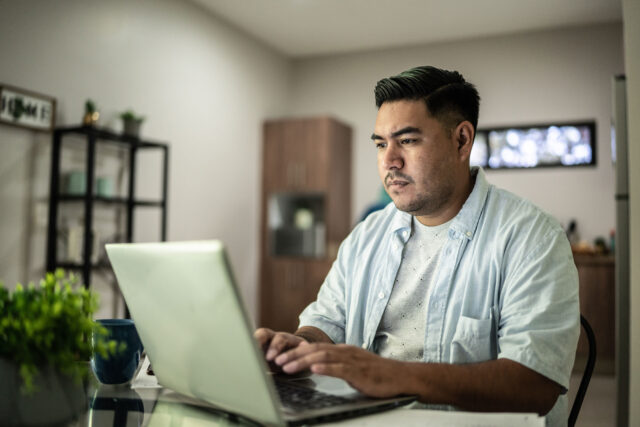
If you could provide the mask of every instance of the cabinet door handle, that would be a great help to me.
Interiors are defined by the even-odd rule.
[[[296,288],[299,288],[304,286],[304,280],[305,272],[304,265],[299,265],[298,267],[297,265],[297,270],[296,285],[295,283]]]
[[[289,289],[293,291],[294,290],[295,290],[297,286],[298,266],[294,264],[294,265],[291,266],[291,279]]]
[[[300,165],[299,163],[299,173],[300,185],[301,187],[305,187],[307,183],[306,182],[306,167],[305,163],[301,163]]]
[[[303,164],[296,162],[291,163],[287,164],[286,177],[286,182],[289,187],[298,188],[305,186],[305,168]]]
[[[295,164],[293,163],[289,163],[287,164],[286,175],[286,180],[287,186],[295,186]]]
[[[296,163],[295,166],[295,187],[298,188],[302,186],[301,173],[301,165],[298,163]]]
[[[297,289],[304,284],[304,266],[302,265],[293,264],[285,267],[285,275],[284,279],[285,289],[292,291]]]
[[[294,163],[292,167],[293,171],[293,175],[292,186],[295,188],[297,188],[299,184],[298,183],[298,164],[296,163]]]
[[[303,188],[306,184],[306,164],[297,162],[293,162],[288,164],[287,163],[286,176],[286,181],[288,186],[295,188]]]
[[[289,266],[285,266],[284,273],[284,285],[285,289],[289,289],[291,285],[290,286],[291,280],[290,268]]]
[[[287,265],[285,268],[285,288],[288,292],[289,291],[293,290],[295,287],[295,265]]]

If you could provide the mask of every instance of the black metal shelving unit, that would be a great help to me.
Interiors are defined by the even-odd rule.
[[[109,266],[91,263],[93,243],[92,238],[94,204],[100,204],[126,207],[126,242],[133,242],[133,215],[136,207],[156,207],[161,209],[161,240],[166,241],[167,217],[167,199],[169,148],[167,143],[149,141],[130,136],[115,133],[108,130],[88,126],[56,128],[53,133],[51,160],[49,211],[47,243],[47,271],[53,271],[57,268],[62,268],[82,271],[83,285],[90,287],[92,270]],[[96,144],[112,144],[120,145],[129,152],[128,183],[128,191],[125,197],[102,197],[94,194],[94,189],[96,166]],[[84,203],[83,254],[81,263],[59,261],[57,251],[58,221],[58,212],[61,204]],[[72,135],[86,138],[86,192],[80,195],[69,195],[60,192],[61,174],[61,155],[64,136]],[[137,154],[142,150],[162,150],[162,186],[160,200],[140,200],[135,197],[135,183]]]

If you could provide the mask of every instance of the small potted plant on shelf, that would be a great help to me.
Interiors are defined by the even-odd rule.
[[[38,286],[30,284],[25,288],[19,284],[12,293],[0,281],[0,379],[0,420],[8,420],[9,425],[57,425],[66,423],[74,419],[86,408],[87,399],[82,381],[90,372],[88,362],[94,350],[107,357],[116,351],[118,343],[106,339],[108,333],[91,318],[98,306],[97,296],[80,285],[74,290],[75,280],[73,275],[68,276],[60,269],[53,273],[48,273]],[[95,348],[90,339],[94,333]]]
[[[141,125],[145,118],[136,114],[133,110],[130,109],[120,114],[120,118],[122,119],[123,123],[123,134],[134,137],[139,137],[140,129]]]
[[[97,110],[95,102],[91,99],[87,99],[85,103],[85,113],[83,117],[83,125],[88,126],[94,126],[97,122],[99,118],[99,113]]]

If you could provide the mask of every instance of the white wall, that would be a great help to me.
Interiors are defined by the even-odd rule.
[[[629,160],[630,183],[629,187],[630,201],[630,329],[630,357],[629,426],[635,426],[640,425],[640,406],[636,403],[640,402],[640,254],[640,200],[637,196],[640,192],[640,168],[631,166],[640,164],[640,58],[638,54],[640,50],[640,2],[633,0],[623,0],[624,39],[625,57],[625,69],[627,80],[627,85]]]
[[[85,98],[93,98],[101,108],[101,124],[120,129],[116,113],[131,106],[148,117],[143,128],[143,136],[171,142],[169,205],[169,239],[176,240],[221,237],[229,243],[232,261],[249,306],[255,307],[259,216],[260,160],[260,127],[262,118],[289,115],[333,114],[354,126],[353,221],[376,196],[379,184],[375,164],[375,152],[369,139],[376,115],[372,90],[377,80],[416,65],[432,64],[460,71],[479,88],[482,98],[480,126],[533,123],[562,120],[596,119],[598,127],[598,166],[594,168],[490,172],[489,177],[493,183],[529,198],[564,222],[576,217],[585,239],[607,234],[614,225],[613,180],[609,146],[610,76],[623,71],[621,25],[606,25],[298,60],[294,64],[187,1],[92,2],[67,0],[55,2],[3,1],[0,17],[0,81],[53,96],[58,99],[58,125],[72,125],[80,122]],[[50,136],[0,125],[0,278],[9,284],[39,278],[44,262]],[[155,225],[138,222],[146,239],[155,237]],[[142,187],[157,188],[152,179]]]
[[[169,193],[168,232],[170,240],[221,238],[228,243],[237,278],[251,307],[255,307],[261,161],[261,124],[264,117],[278,115],[284,111],[290,78],[290,62],[189,2],[183,1],[28,1],[16,0],[1,2],[0,28],[0,82],[55,96],[58,101],[57,125],[75,125],[80,123],[86,98],[94,98],[102,114],[101,124],[120,129],[117,113],[131,107],[147,116],[142,136],[169,142],[171,154]],[[0,278],[9,284],[37,279],[43,272],[45,252],[46,210],[48,193],[50,136],[0,125]],[[148,239],[158,238],[157,225],[138,220],[139,234]],[[158,187],[154,181],[141,182],[141,190]],[[142,177],[158,175],[144,171]]]
[[[430,65],[457,70],[478,87],[481,97],[480,126],[522,124],[595,119],[597,125],[598,167],[563,169],[548,169],[488,172],[489,180],[495,184],[528,198],[555,216],[565,225],[571,218],[576,218],[583,238],[593,241],[596,236],[608,236],[615,223],[613,190],[614,179],[610,150],[610,80],[612,75],[623,72],[621,24],[613,24],[580,28],[481,39],[301,60],[295,62],[291,109],[291,113],[298,115],[333,114],[345,120],[354,127],[353,211],[355,220],[376,197],[380,185],[376,169],[376,153],[370,138],[376,115],[373,92],[376,81],[417,65]]]

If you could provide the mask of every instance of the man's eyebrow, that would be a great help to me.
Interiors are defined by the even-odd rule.
[[[409,133],[421,133],[421,130],[418,128],[409,126],[392,133],[392,137],[397,137],[404,134]]]
[[[411,133],[421,133],[421,130],[418,128],[410,126],[408,126],[392,133],[391,136],[393,137],[397,137],[404,134]],[[372,140],[381,140],[385,138],[374,133],[370,136]]]

